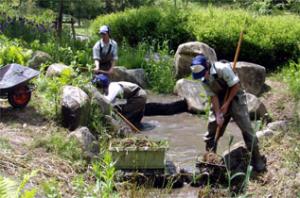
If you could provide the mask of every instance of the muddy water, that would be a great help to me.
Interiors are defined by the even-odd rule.
[[[156,139],[164,139],[169,141],[169,149],[166,156],[167,160],[172,160],[177,167],[183,168],[191,172],[195,170],[195,163],[197,156],[202,156],[205,152],[205,145],[203,141],[203,136],[207,129],[207,120],[204,116],[194,115],[187,113],[183,113],[170,116],[151,116],[143,118],[142,122],[150,124],[156,127],[147,131],[142,131],[140,135]],[[237,126],[232,122],[230,122],[223,137],[220,140],[218,147],[218,153],[220,154],[228,148],[230,136],[234,136],[233,143],[234,143],[242,139],[242,136]],[[150,190],[150,195],[156,197],[160,193],[164,194],[163,197],[196,197],[199,189],[190,187],[184,187],[184,188],[172,190],[171,194],[165,194],[158,190]],[[160,102],[164,103],[173,101],[179,99],[174,96],[151,96],[148,98],[148,102]]]
[[[169,149],[167,152],[167,159],[172,161],[181,168],[184,168],[190,171],[192,171],[195,165],[196,157],[205,153],[205,145],[203,140],[203,136],[207,129],[207,118],[202,115],[193,115],[189,113],[181,113],[176,115],[168,116],[149,116],[143,118],[142,122],[156,126],[152,129],[147,131],[142,131],[141,134],[155,139],[163,139],[168,140],[169,144]],[[234,122],[230,122],[223,137],[220,140],[218,147],[218,153],[222,155],[222,152],[228,148],[230,136],[234,136],[233,141],[234,143],[242,139],[241,133],[239,129]],[[178,99],[176,96],[166,95],[149,95],[147,102],[160,102],[164,103],[174,101]]]
[[[203,136],[206,131],[207,126],[207,122],[205,118],[196,115],[192,115],[188,113],[182,113],[177,115],[169,116],[160,116],[144,117],[143,122],[149,123],[155,125],[155,128],[151,130],[142,132],[142,134],[155,139],[164,139],[169,141],[169,149],[167,152],[167,160],[170,160],[180,167],[192,171],[195,164],[196,156],[205,154],[205,145],[203,141]],[[234,142],[241,140],[241,134],[238,128],[234,123],[230,123],[226,131],[225,135],[221,138],[220,143],[218,146],[218,153],[222,154],[222,151],[226,150],[228,147],[230,135],[234,136]]]

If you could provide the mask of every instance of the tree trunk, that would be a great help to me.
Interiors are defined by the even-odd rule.
[[[59,9],[59,13],[57,25],[58,25],[57,32],[57,34],[59,38],[60,40],[62,35],[62,31],[63,15],[63,6],[64,8],[63,2],[64,4],[63,0],[60,0]]]

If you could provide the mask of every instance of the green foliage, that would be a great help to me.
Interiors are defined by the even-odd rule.
[[[125,66],[125,67],[130,69],[135,68],[140,68],[142,64],[143,65],[145,61],[145,57],[147,53],[149,47],[148,46],[146,43],[140,43],[135,47],[130,47],[128,43],[125,41],[123,41],[119,49],[118,54],[119,58],[118,61],[118,65],[120,65]]]
[[[95,191],[100,193],[103,198],[117,197],[116,194],[113,193],[114,185],[115,187],[114,180],[115,170],[114,166],[114,162],[112,161],[112,157],[110,153],[108,151],[104,153],[104,157],[101,163],[96,162],[94,163],[93,164],[93,170],[95,174],[97,180],[96,182]]]
[[[85,85],[90,81],[89,76],[84,75],[80,75],[74,71],[72,65],[70,68],[63,70],[60,76],[47,77],[41,73],[38,78],[33,81],[37,88],[35,92],[36,97],[38,97],[38,100],[35,106],[41,113],[50,118],[53,118],[59,120],[60,110],[60,97],[63,86],[68,85],[76,86],[81,88]],[[43,66],[46,67],[46,65]]]
[[[30,189],[32,190],[28,189],[25,190],[25,185],[27,184],[31,177],[34,177],[37,173],[37,171],[34,171],[30,174],[28,174],[24,175],[23,179],[19,185],[14,181],[8,178],[1,176],[0,177],[0,198],[7,198],[5,197],[14,198],[31,198],[35,197],[37,190],[36,188]]]
[[[245,32],[241,49],[239,60],[247,61],[257,63],[265,66],[269,69],[273,69],[277,66],[291,59],[296,59],[300,52],[299,46],[300,24],[300,17],[291,15],[279,16],[256,16],[249,12],[245,12],[244,10],[230,10],[226,9],[209,7],[208,9],[198,8],[191,11],[188,21],[189,30],[196,36],[197,40],[206,43],[215,49],[219,59],[233,60],[236,47],[239,36],[239,32],[243,29]]]
[[[12,42],[8,40],[2,36],[1,38],[0,36],[0,65],[4,65],[12,63],[17,63],[23,65],[25,65],[31,55],[31,51],[30,51],[19,46],[17,42]]]
[[[7,150],[11,149],[11,144],[10,146],[9,140],[3,137],[1,137],[0,140],[0,149],[3,150]]]
[[[73,79],[72,72],[71,67],[70,69],[66,69],[62,72],[60,76],[56,77],[46,77],[45,75],[41,74],[40,75],[34,82],[37,87],[37,94],[40,99],[38,105],[37,103],[37,107],[41,110],[41,112],[51,118],[55,118],[58,119],[59,117],[59,111],[60,93],[63,86],[71,84],[73,83],[71,83]]]
[[[289,89],[294,97],[295,101],[298,101],[300,98],[300,59],[298,59],[298,63],[294,62],[290,62],[288,66],[283,68],[281,72],[284,82],[288,84]]]
[[[160,45],[166,40],[168,41],[170,46],[174,49],[182,42],[189,39],[192,35],[185,29],[186,19],[186,14],[172,8],[164,7],[165,8],[153,7],[143,7],[138,9],[132,9],[117,13],[101,16],[94,20],[91,25],[92,32],[97,33],[100,26],[104,24],[108,24],[111,28],[112,33],[112,37],[119,43],[126,39],[131,46],[136,46],[140,42],[146,42],[151,43],[156,39]]]
[[[59,133],[55,133],[55,134],[47,136],[43,138],[39,139],[37,139],[33,146],[36,147],[41,147],[46,148],[48,152],[52,152],[66,159],[73,160],[71,161],[81,160],[82,158],[82,151],[79,144],[77,140],[72,138],[66,138],[66,134]]]
[[[50,180],[42,184],[42,187],[43,191],[47,198],[61,198],[63,197],[59,189],[59,182],[53,179]]]
[[[0,3],[0,32],[7,36],[11,38],[18,38],[22,39],[26,41],[32,41],[35,39],[39,39],[44,41],[44,42],[48,40],[48,37],[53,35],[52,23],[54,20],[54,14],[48,10],[37,9],[33,6],[30,6],[30,3],[26,4],[22,4],[22,6],[17,7],[10,3],[5,3]]]
[[[153,91],[161,93],[171,93],[175,84],[174,70],[173,65],[173,60],[168,52],[168,49],[165,44],[163,47],[159,48],[157,53],[152,50],[149,51],[148,59],[142,66],[145,70],[147,79],[150,87]]]

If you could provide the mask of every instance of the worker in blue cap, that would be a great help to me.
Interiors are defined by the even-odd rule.
[[[234,72],[229,62],[220,62],[210,63],[204,55],[201,54],[194,57],[191,64],[192,77],[197,80],[201,81],[206,93],[211,99],[211,108],[209,114],[208,130],[204,138],[206,145],[206,150],[216,152],[217,146],[217,142],[215,142],[215,137],[218,126],[220,129],[220,135],[222,136],[231,118],[233,118],[241,131],[247,148],[251,155],[251,163],[256,171],[260,172],[266,170],[266,165],[265,161],[259,152],[258,140],[254,131],[251,125],[247,104],[245,92],[241,89],[238,76]],[[228,89],[228,97],[224,98]]]
[[[141,121],[144,115],[145,106],[146,102],[146,92],[140,87],[136,84],[129,82],[124,81],[114,82],[110,82],[108,77],[104,74],[97,74],[92,81],[100,90],[104,95],[107,100],[113,104],[117,98],[126,99],[126,104],[120,106],[120,110],[123,115],[137,128],[141,130],[143,127]]]

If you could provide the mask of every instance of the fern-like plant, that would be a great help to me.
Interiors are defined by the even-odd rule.
[[[0,176],[0,198],[31,198],[35,197],[37,189],[36,188],[30,189],[25,189],[25,186],[28,182],[30,178],[36,175],[38,171],[34,171],[29,174],[26,174],[23,178],[23,179],[19,185],[18,184],[17,182],[6,177]]]

